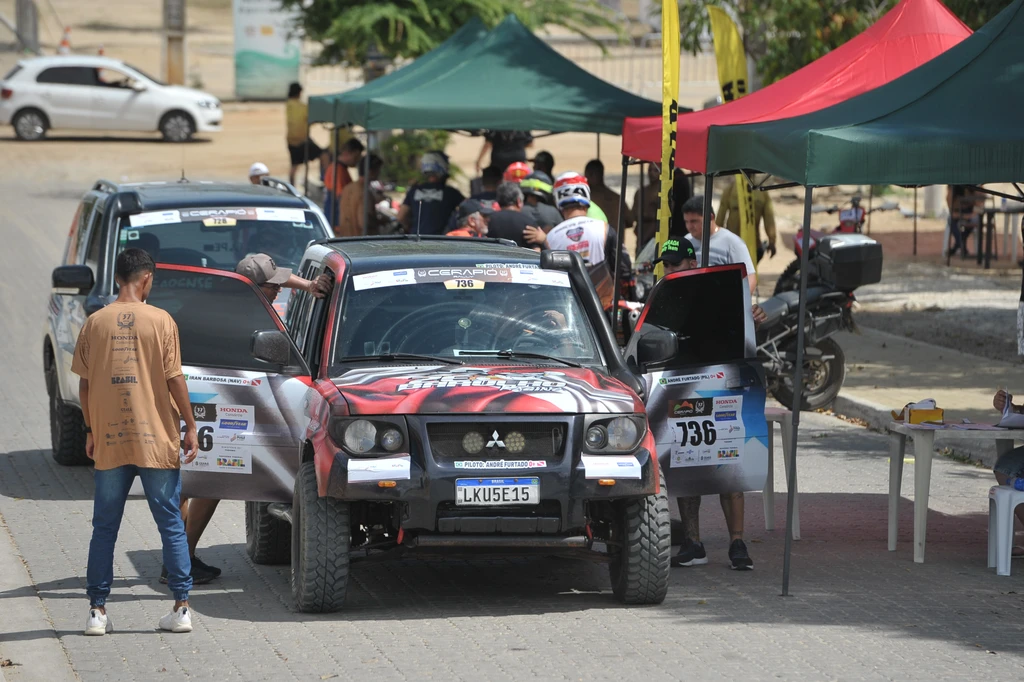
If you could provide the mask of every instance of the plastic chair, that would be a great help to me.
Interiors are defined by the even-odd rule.
[[[1024,491],[1020,491],[1008,486],[993,486],[989,492],[989,529],[988,552],[988,568],[995,568],[998,576],[1009,576],[1011,572],[1011,559],[1014,535],[1014,513],[1017,506],[1024,503]]]

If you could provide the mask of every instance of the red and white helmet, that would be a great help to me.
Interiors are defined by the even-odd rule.
[[[532,173],[530,166],[524,162],[518,161],[509,165],[503,173],[503,180],[506,182],[520,183],[526,177]]]
[[[585,177],[575,172],[567,172],[560,175],[556,180],[553,187],[553,195],[557,206],[561,208],[574,203],[589,208],[591,202],[589,185]]]

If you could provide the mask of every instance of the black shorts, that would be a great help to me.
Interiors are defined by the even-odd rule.
[[[308,154],[308,158],[311,162],[317,160],[322,152],[322,149],[312,140],[307,138],[306,142],[296,145],[288,145],[289,154],[292,166],[304,165]]]

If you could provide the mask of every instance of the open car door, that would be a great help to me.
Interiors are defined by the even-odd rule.
[[[303,434],[310,419],[305,415],[311,389],[310,372],[269,302],[250,280],[232,272],[187,266],[159,264],[148,303],[167,310],[176,321],[179,332],[183,368],[198,432],[200,455],[190,464],[182,466],[182,496],[255,501],[291,502]]]
[[[626,351],[627,362],[642,374],[647,388],[647,411],[670,496],[684,496],[755,490],[764,488],[767,474],[767,426],[764,413],[766,397],[764,370],[756,359],[750,296],[744,265],[731,265],[673,273],[662,279],[651,292]]]

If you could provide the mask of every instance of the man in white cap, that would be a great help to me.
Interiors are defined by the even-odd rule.
[[[270,172],[266,164],[259,162],[255,162],[250,166],[249,173],[249,179],[252,184],[257,185],[261,184],[263,177],[269,176]]]
[[[331,277],[323,273],[314,280],[307,280],[293,274],[289,269],[277,267],[273,259],[268,254],[259,253],[248,256],[238,263],[235,273],[248,277],[273,304],[281,289],[286,287],[306,291],[316,298],[322,298],[331,292],[333,284]],[[184,521],[191,563],[191,577],[194,584],[206,584],[221,574],[221,569],[207,564],[196,557],[196,548],[219,503],[217,499],[195,498],[191,499],[182,497],[180,504],[181,514]],[[167,571],[164,567],[160,579],[163,584],[167,582]]]

